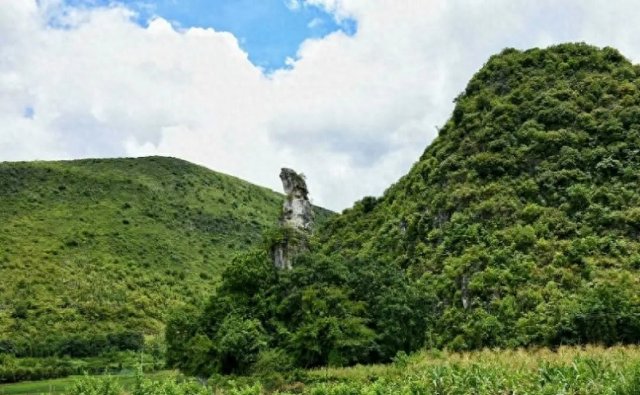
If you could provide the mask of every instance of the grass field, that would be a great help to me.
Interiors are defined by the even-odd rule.
[[[71,377],[50,380],[23,382],[19,383],[5,384],[0,385],[0,395],[19,395],[42,394],[51,394],[62,393],[74,383],[78,379],[83,376],[69,376]],[[129,374],[119,375],[113,376],[123,388],[128,389],[134,382],[135,378],[134,373]],[[149,374],[145,376],[152,380],[164,380],[177,376],[177,373],[173,371],[163,371]]]

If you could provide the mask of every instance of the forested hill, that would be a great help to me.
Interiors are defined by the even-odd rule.
[[[379,198],[367,197],[332,220],[322,233],[318,245],[328,256],[354,262],[380,262],[407,271],[434,297],[427,336],[432,345],[461,347],[508,346],[594,342],[635,342],[640,338],[640,67],[629,62],[614,48],[601,49],[583,44],[569,44],[523,51],[508,49],[490,58],[457,99],[453,115],[409,172]]]
[[[54,348],[71,344],[72,354],[93,354],[92,350],[83,350],[83,345],[98,347],[101,341],[129,333],[151,335],[161,333],[166,316],[175,307],[201,302],[209,296],[219,276],[219,269],[237,254],[260,242],[264,230],[276,224],[281,211],[283,196],[272,191],[174,158],[150,157],[133,159],[113,159],[43,162],[0,163],[0,345],[19,355],[45,355],[69,353]],[[320,217],[328,213],[320,209]]]
[[[453,114],[407,175],[389,188],[380,198],[368,197],[331,219],[312,238],[310,251],[295,257],[291,271],[276,271],[266,250],[249,253],[223,273],[221,284],[205,308],[193,315],[183,314],[172,318],[167,326],[168,364],[191,374],[267,372],[299,367],[401,361],[404,354],[425,347],[459,350],[489,347],[530,347],[596,343],[639,343],[640,332],[640,70],[612,48],[601,49],[583,44],[567,44],[524,51],[508,49],[490,58],[455,101]]]

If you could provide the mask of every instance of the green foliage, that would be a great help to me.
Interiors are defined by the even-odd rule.
[[[77,380],[67,394],[80,395],[118,395],[122,393],[122,389],[118,385],[114,378],[110,376],[107,376],[99,378],[92,378],[86,375],[83,379]]]
[[[260,241],[262,232],[276,221],[283,197],[266,189],[172,158],[151,157],[135,159],[86,160],[61,162],[1,163],[0,171],[0,276],[3,280],[0,292],[0,339],[18,342],[22,339],[51,344],[51,337],[60,337],[70,334],[87,337],[96,334],[116,334],[128,330],[146,334],[160,334],[169,309],[194,304],[214,288],[222,266],[239,251]]]
[[[119,384],[116,377],[108,376],[93,377],[89,376],[84,377],[75,381],[73,385],[65,391],[65,394],[72,395],[119,395],[123,394],[138,395],[205,395],[210,394],[209,390],[205,387],[193,381],[182,381],[180,382],[175,379],[170,379],[152,380],[144,376],[139,369],[131,386],[126,392]]]
[[[58,357],[18,358],[8,354],[0,355],[0,384],[26,381],[45,380],[72,375],[113,373],[118,374],[132,370],[141,364],[146,371],[156,371],[164,367],[164,355],[158,356],[129,351],[121,352],[110,352],[97,357],[82,358]]]
[[[462,395],[471,394],[484,395],[509,394],[548,395],[552,394],[597,395],[619,394],[624,395],[639,394],[640,354],[638,348],[634,346],[609,348],[572,348],[564,347],[555,352],[544,350],[483,351],[461,354],[454,354],[443,352],[425,352],[409,356],[401,353],[391,365],[360,366],[348,368],[311,370],[290,378],[271,388],[265,386],[261,377],[234,377],[223,380],[209,380],[209,389],[190,382],[180,384],[170,380],[152,381],[146,380],[144,385],[134,386],[131,395],[172,394],[195,394],[214,393],[224,395],[300,394],[319,395],[352,395],[441,394]],[[87,389],[100,388],[101,379],[92,379],[96,382],[83,385]],[[74,395],[81,392],[69,392]]]
[[[407,324],[424,315],[430,319],[425,335],[430,346],[457,349],[593,343],[634,343],[640,341],[638,322],[640,316],[639,279],[640,228],[638,222],[640,167],[640,71],[612,48],[600,49],[583,44],[565,44],[544,49],[508,50],[490,58],[457,99],[453,115],[408,174],[377,198],[365,198],[320,228],[315,244],[328,259],[341,259],[349,263],[349,270],[357,270],[361,262],[377,262],[377,267],[404,271],[427,305],[420,314],[407,311],[403,317],[393,317],[408,304],[400,299],[386,315],[390,333],[406,333],[409,346],[392,349],[416,349],[411,340],[422,336],[416,331],[407,331]],[[394,286],[377,295],[389,298],[398,287]]]
[[[131,390],[129,393],[132,395],[207,395],[210,393],[207,388],[193,381],[188,380],[188,381],[179,382],[176,380],[152,380],[144,376],[141,370],[138,370]],[[69,395],[81,395],[72,391],[71,391]]]
[[[260,244],[263,232],[276,223],[282,204],[282,195],[174,158],[150,157],[133,159],[84,160],[63,162],[40,162],[0,163],[0,328],[0,355],[9,354],[20,357],[85,358],[126,350],[142,351],[144,341],[160,343],[170,311],[193,308],[215,289],[223,266],[239,252]],[[318,217],[321,222],[328,212],[318,209]]]
[[[228,315],[221,323],[215,335],[216,347],[216,352],[218,360],[218,370],[225,372],[240,371],[246,371],[257,361],[259,352],[266,347],[266,335],[259,320],[253,319],[244,319],[235,315]]]
[[[310,394],[471,394],[487,395],[520,393],[533,395],[545,394],[633,394],[640,390],[636,376],[640,364],[636,347],[608,349],[595,348],[575,349],[564,347],[556,353],[550,353],[546,350],[484,351],[466,354],[424,353],[411,356],[402,363],[385,366],[363,366],[347,369],[322,370],[309,372],[303,380],[306,385],[301,393]],[[284,391],[280,393],[294,393]]]
[[[169,364],[191,374],[207,376],[213,373],[253,373],[261,375],[290,370],[296,367],[311,367],[325,365],[340,366],[391,359],[400,350],[410,352],[424,344],[428,312],[428,292],[421,288],[422,283],[414,284],[402,272],[371,264],[362,263],[353,271],[343,262],[311,253],[298,256],[291,270],[277,270],[266,251],[250,252],[234,260],[223,273],[222,280],[216,292],[200,315],[189,318],[179,311],[167,327]]]

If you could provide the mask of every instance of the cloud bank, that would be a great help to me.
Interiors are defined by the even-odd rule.
[[[278,170],[285,165],[306,173],[315,203],[334,209],[343,209],[365,195],[377,195],[406,172],[437,133],[437,126],[445,123],[453,107],[452,100],[489,56],[506,47],[526,48],[568,41],[585,41],[596,45],[616,47],[633,60],[639,60],[640,9],[631,1],[570,0],[560,3],[554,1],[472,0],[306,0],[307,5],[322,6],[338,19],[353,18],[359,26],[354,36],[336,32],[321,39],[304,41],[290,67],[268,75],[250,62],[233,35],[211,29],[195,28],[181,29],[158,17],[145,26],[137,25],[132,11],[121,5],[87,9],[71,8],[56,0],[3,0],[0,10],[0,160],[65,159],[87,157],[159,155],[175,156],[279,190]]]

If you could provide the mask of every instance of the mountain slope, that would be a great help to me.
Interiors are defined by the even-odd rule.
[[[522,52],[511,48],[491,58],[469,83],[465,91],[457,98],[453,115],[408,174],[392,186],[379,198],[367,197],[327,223],[317,240],[325,254],[358,262],[375,261],[405,269],[435,297],[427,338],[432,346],[471,347],[598,342],[637,342],[640,330],[640,70],[612,48],[600,49],[583,44],[567,44]]]
[[[220,268],[236,254],[260,242],[262,231],[276,224],[281,208],[283,196],[272,191],[174,158],[150,157],[133,159],[110,159],[55,162],[0,163],[0,323],[0,340],[9,340],[18,348],[36,349],[31,353],[47,355],[46,346],[52,347],[66,337],[85,337],[94,345],[96,336],[132,331],[141,334],[159,334],[168,313],[175,307],[197,303],[207,298],[218,278]],[[328,212],[320,210],[320,218]]]

